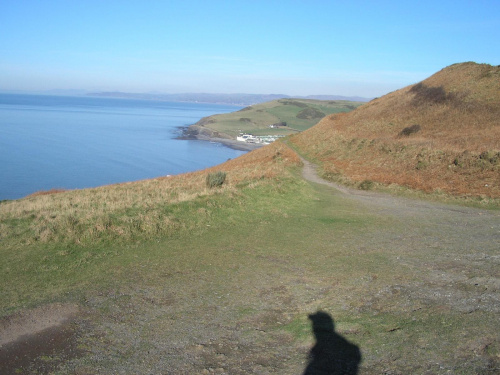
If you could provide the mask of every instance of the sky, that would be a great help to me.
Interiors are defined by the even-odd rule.
[[[0,0],[0,91],[78,90],[153,93],[239,93],[305,95],[334,95],[376,97],[420,81],[451,64],[469,61],[500,65],[500,0],[435,0],[431,1],[335,0],[276,1],[270,0],[195,1],[115,0]]]

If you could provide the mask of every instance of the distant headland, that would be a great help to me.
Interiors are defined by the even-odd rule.
[[[131,93],[112,91],[114,92],[100,92],[88,93],[89,96],[120,98],[164,101],[181,102],[192,102],[216,104],[222,104],[240,106],[246,106],[270,101],[280,99],[292,98],[303,99],[328,100],[342,100],[368,102],[373,98],[367,98],[355,96],[323,95],[293,96],[282,94],[253,94],[235,93],[231,94],[219,93],[184,93],[172,94],[150,93]]]

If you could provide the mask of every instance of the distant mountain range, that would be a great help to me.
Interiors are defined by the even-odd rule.
[[[335,95],[321,95],[299,96],[291,96],[283,94],[248,94],[236,93],[232,94],[196,93],[163,94],[159,93],[136,93],[114,92],[98,92],[86,94],[91,96],[121,98],[181,102],[194,102],[205,103],[224,104],[245,106],[286,98],[310,99],[321,100],[340,100],[368,102],[372,98],[367,98],[355,96],[351,97]]]

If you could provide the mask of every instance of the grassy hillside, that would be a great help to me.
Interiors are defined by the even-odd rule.
[[[347,114],[327,116],[315,127],[207,170],[182,175],[88,189],[37,194],[19,200],[0,203],[0,373],[49,374],[133,374],[156,373],[189,374],[303,374],[315,341],[309,314],[332,316],[336,333],[359,349],[362,359],[358,375],[399,374],[497,374],[500,367],[500,337],[495,329],[500,311],[500,261],[498,254],[499,212],[392,197],[371,192],[342,193],[328,186],[309,182],[301,176],[301,159],[288,143],[322,162],[322,174],[350,179],[365,188],[381,183],[397,183],[431,191],[437,188],[457,194],[494,196],[498,190],[498,67],[466,63],[448,67],[427,80],[375,100]],[[227,178],[220,187],[207,187],[207,175],[223,171]],[[346,351],[327,345],[322,348],[342,361]]]
[[[308,315],[322,310],[335,320],[335,331],[361,350],[362,359],[359,375],[388,373],[435,374],[496,374],[499,365],[500,339],[493,328],[498,322],[498,215],[492,212],[451,208],[385,198],[345,196],[327,187],[306,182],[299,175],[300,160],[294,152],[279,141],[211,169],[183,175],[98,188],[32,196],[19,200],[0,203],[0,353],[0,372],[74,374],[158,373],[193,374],[303,373],[314,340]],[[32,329],[19,343],[3,345],[4,333],[16,325],[20,330]],[[206,188],[206,176],[216,171],[226,171],[228,180],[219,188]],[[67,312],[73,314],[69,324],[56,325]]]
[[[292,142],[309,155],[322,163],[324,176],[357,184],[365,182],[364,186],[373,186],[372,182],[388,185],[395,184],[429,192],[442,191],[456,195],[499,198],[500,194],[500,67],[473,63],[463,63],[450,66],[421,82],[404,88],[372,101],[347,114],[326,116],[318,125],[299,135],[293,137]]]
[[[340,101],[327,101],[300,99],[281,99],[259,104],[253,105],[231,113],[210,116],[202,119],[190,129],[206,134],[211,134],[217,131],[217,136],[222,137],[234,138],[241,133],[250,133],[254,135],[286,135],[295,133],[309,128],[317,123],[320,119],[329,114],[351,111],[363,103],[362,102]],[[268,125],[286,122],[286,126],[281,126],[276,129],[270,129]]]

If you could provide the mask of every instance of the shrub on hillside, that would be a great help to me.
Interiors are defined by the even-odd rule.
[[[465,151],[461,154],[455,157],[452,163],[454,166],[462,168],[477,168],[493,170],[497,170],[500,164],[500,152],[491,151],[491,150],[489,151],[485,151],[478,155],[470,152],[469,151]]]
[[[407,127],[404,128],[399,134],[399,136],[409,136],[418,132],[421,130],[421,126],[417,124],[414,124],[414,125]]]
[[[308,106],[307,104],[300,102],[292,100],[279,100],[279,102],[285,105],[292,105],[296,106],[300,108],[307,108]]]
[[[206,180],[206,184],[208,188],[212,188],[222,186],[225,181],[226,177],[226,173],[224,172],[219,171],[217,172],[208,174]]]
[[[278,122],[271,125],[273,127],[286,127],[287,125],[288,124],[284,121],[280,121],[282,122]]]
[[[430,87],[422,83],[418,83],[411,88],[410,92],[415,94],[413,101],[413,105],[418,105],[426,103],[436,104],[440,104],[445,102],[452,97],[449,93],[448,95],[442,86],[434,87]]]
[[[312,119],[321,118],[325,117],[325,114],[317,109],[309,107],[310,108],[306,108],[298,113],[296,117],[300,119]]]
[[[369,180],[363,180],[359,185],[359,189],[364,190],[371,190],[375,187],[375,183],[373,181]]]
[[[491,164],[495,165],[499,164],[500,160],[500,152],[495,153],[494,151],[483,151],[479,156],[479,158],[488,162]]]

